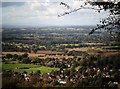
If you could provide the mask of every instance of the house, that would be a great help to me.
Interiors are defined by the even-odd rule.
[[[30,75],[25,73],[24,76],[25,81],[29,82],[30,80]]]
[[[66,81],[59,79],[58,81],[59,83],[64,85],[64,84],[68,83]]]

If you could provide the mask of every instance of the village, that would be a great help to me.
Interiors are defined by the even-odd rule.
[[[114,70],[111,65],[109,64],[104,63],[106,60],[101,60],[103,61],[99,62],[101,59],[97,59],[99,58],[96,56],[90,55],[84,56],[86,57],[81,56],[75,57],[75,56],[64,58],[64,57],[61,52],[55,53],[56,52],[46,51],[42,51],[44,52],[39,52],[39,54],[36,59],[32,59],[31,56],[24,54],[18,56],[27,55],[23,57],[24,60],[24,57],[31,61],[22,61],[22,63],[32,64],[36,64],[41,66],[45,66],[49,68],[54,67],[59,68],[59,70],[58,71],[52,70],[52,71],[48,73],[42,74],[40,70],[35,71],[37,72],[32,72],[28,73],[25,71],[21,73],[20,72],[10,71],[13,73],[8,76],[11,76],[11,78],[19,79],[20,78],[24,79],[24,82],[26,82],[29,84],[37,83],[46,82],[46,84],[56,83],[55,84],[55,86],[67,86],[67,88],[70,84],[71,86],[75,84],[79,81],[83,81],[91,79],[96,79],[102,78],[102,80],[101,82],[103,87],[110,86],[111,83],[113,86],[117,86],[117,85],[119,82],[119,75],[115,75],[116,71],[119,73],[120,71],[119,67],[117,65],[119,64],[114,64],[114,66],[115,68]],[[8,54],[5,54],[3,59],[8,58],[8,55]],[[14,60],[13,52],[11,55],[10,53],[9,56],[11,56]],[[107,81],[112,80],[109,84],[103,83],[105,82],[109,82]],[[95,84],[95,86],[100,87],[96,84],[98,83],[94,80]],[[7,61],[3,61],[3,63],[10,63]],[[46,56],[46,58],[41,56],[40,55],[40,54]],[[89,87],[90,87],[92,83],[93,82],[89,83]],[[104,66],[100,66],[102,62],[105,64],[102,64]],[[58,58],[61,54],[62,58]],[[114,61],[109,59],[109,61],[113,62]],[[19,69],[19,67],[16,67],[16,69]],[[105,81],[103,82],[103,80],[105,80]],[[15,58],[18,59],[20,58]],[[117,70],[115,70],[116,69],[117,67]],[[6,75],[7,71],[5,74]],[[16,55],[15,53],[14,55]],[[83,86],[82,84],[81,86]],[[4,73],[3,74],[4,76]],[[42,85],[41,86],[42,88]]]

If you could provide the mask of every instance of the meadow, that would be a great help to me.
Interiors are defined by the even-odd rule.
[[[43,66],[36,65],[32,64],[2,64],[2,69],[6,71],[7,71],[11,70],[16,72],[23,73],[25,70],[28,74],[29,73],[33,72],[34,73],[38,71],[39,69],[41,72],[41,74],[50,73],[52,70],[57,71],[60,69],[58,68],[51,68]]]

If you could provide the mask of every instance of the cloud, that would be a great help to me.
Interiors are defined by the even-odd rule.
[[[104,12],[99,14],[92,10],[85,10],[83,9],[81,10],[70,14],[59,18],[56,16],[58,15],[65,12],[66,11],[68,11],[68,9],[63,6],[61,6],[59,2],[51,2],[48,0],[44,0],[44,2],[39,2],[39,0],[34,0],[34,3],[33,1],[25,2],[24,4],[20,5],[17,6],[12,4],[13,5],[5,6],[7,8],[2,8],[3,14],[2,16],[3,20],[3,24],[11,24],[18,25],[16,24],[27,25],[81,25],[85,24],[83,25],[95,24],[99,22],[100,17],[104,17],[105,16]],[[73,3],[69,2],[67,3],[73,7],[72,9],[79,7],[80,4],[83,4],[77,1]]]
[[[36,0],[34,1],[36,2],[28,2],[29,7],[30,5],[31,10],[33,10],[33,11],[38,13],[40,16],[42,14],[44,16],[51,16],[49,17],[53,16],[57,16],[59,13],[64,11],[66,9],[64,8],[59,5],[60,3],[49,2],[49,0],[45,0],[44,2],[40,2]]]
[[[17,6],[21,6],[25,4],[25,2],[2,2],[2,7],[6,7]]]

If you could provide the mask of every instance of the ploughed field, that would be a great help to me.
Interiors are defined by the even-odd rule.
[[[69,58],[73,58],[75,56],[66,56],[68,55],[63,56],[61,53],[61,55],[57,54],[57,52],[54,54],[50,54],[49,51],[40,51],[37,53],[28,53],[28,56],[31,58],[37,58],[38,57],[43,59],[48,58],[59,58],[63,59],[64,58],[68,59]],[[21,55],[25,53],[26,52],[2,52],[3,55],[10,54],[15,55],[13,54]],[[52,52],[51,50],[50,52]]]

